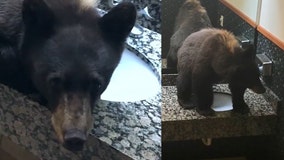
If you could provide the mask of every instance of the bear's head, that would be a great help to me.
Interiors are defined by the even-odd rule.
[[[243,88],[248,88],[255,92],[256,93],[260,94],[265,92],[265,88],[262,83],[260,79],[260,72],[257,64],[255,60],[255,51],[253,45],[249,45],[245,48],[239,48],[235,50],[234,56],[233,60],[235,61],[233,67],[232,71],[231,80],[230,81],[239,86]]]
[[[70,150],[80,150],[86,139],[88,131],[92,124],[91,112],[94,105],[108,85],[113,72],[120,60],[125,41],[135,22],[136,16],[136,10],[133,4],[129,3],[122,3],[111,9],[108,13],[101,17],[93,6],[86,6],[86,3],[82,4],[84,0],[52,0],[48,1],[42,0],[23,0],[23,7],[24,37],[21,45],[23,64],[33,83],[36,88],[47,101],[52,114],[52,124],[60,142]]]

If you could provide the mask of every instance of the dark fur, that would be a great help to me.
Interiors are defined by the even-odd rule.
[[[179,10],[178,16],[177,16],[174,29],[174,33],[171,38],[170,43],[170,49],[168,53],[167,62],[167,66],[171,68],[176,68],[177,62],[177,53],[178,49],[182,46],[182,44],[184,41],[190,34],[200,30],[200,29],[210,27],[212,26],[210,20],[204,7],[202,7],[199,1],[200,0],[186,0]]]
[[[21,91],[27,93],[38,93],[48,102],[48,106],[52,112],[52,118],[53,126],[61,142],[75,150],[82,148],[81,143],[77,145],[78,139],[84,141],[91,123],[91,107],[94,105],[108,85],[113,72],[119,62],[124,47],[124,43],[135,22],[136,14],[136,10],[132,3],[123,3],[117,6],[101,18],[94,7],[82,7],[79,0],[1,0],[0,5],[0,68],[1,66],[0,78],[1,82]],[[71,140],[75,139],[76,146]]]
[[[14,88],[18,88],[22,91],[26,90],[25,86],[20,84],[20,79],[24,83],[28,81],[24,78],[23,73],[19,64],[20,62],[18,58],[20,40],[22,36],[23,32],[22,18],[21,13],[21,6],[22,0],[1,0],[0,3],[0,82],[13,87]],[[25,84],[28,86],[28,83]]]
[[[214,83],[225,82],[229,83],[232,94],[233,106],[233,110],[237,112],[246,113],[249,111],[247,104],[243,101],[243,96],[246,89],[249,88],[258,93],[263,93],[265,90],[259,78],[259,71],[257,65],[254,60],[254,51],[252,45],[246,49],[241,48],[234,35],[224,30],[214,29],[204,29],[190,35],[185,41],[183,45],[178,52],[178,73],[177,82],[178,98],[180,105],[186,108],[192,107],[193,100],[191,98],[192,92],[196,96],[197,110],[201,115],[211,115],[215,112],[210,108],[213,102],[213,93],[212,86]]]

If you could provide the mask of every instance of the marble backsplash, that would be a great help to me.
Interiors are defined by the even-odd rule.
[[[121,1],[127,2],[131,1],[136,7],[138,12],[142,13],[142,12],[146,11],[144,9],[147,7],[148,12],[151,17],[151,18],[148,17],[142,14],[142,15],[138,13],[137,19],[137,23],[142,26],[156,32],[161,33],[161,0],[123,0]],[[108,10],[112,8],[108,5],[108,1],[110,0],[104,0],[99,4],[99,8],[107,11]],[[143,9],[144,11],[142,11]]]

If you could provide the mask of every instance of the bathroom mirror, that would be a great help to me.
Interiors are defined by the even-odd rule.
[[[206,9],[209,18],[211,22],[213,27],[218,28],[223,28],[228,30],[232,32],[237,36],[244,36],[253,42],[255,38],[255,28],[259,21],[259,16],[260,0],[249,0],[251,1],[245,0],[200,0],[201,5]],[[180,8],[185,1],[186,0],[178,0],[174,2],[170,0],[163,0],[162,3],[162,35],[162,43],[163,73],[168,73],[173,71],[167,67],[166,62],[167,64],[167,57],[170,47],[170,41],[171,37],[174,33],[173,32],[176,18],[178,14]]]
[[[171,0],[163,0],[162,3],[162,58],[166,58],[169,49],[170,43],[170,37],[172,36],[173,32],[174,25],[175,21],[175,18],[178,12],[179,8],[182,4],[185,1],[183,0],[177,0],[174,2]]]

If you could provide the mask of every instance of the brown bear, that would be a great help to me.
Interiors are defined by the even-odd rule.
[[[245,113],[249,112],[249,109],[243,98],[244,92],[248,87],[257,93],[264,93],[265,89],[261,82],[259,77],[260,75],[258,67],[254,59],[254,47],[251,45],[244,49],[241,46],[233,34],[225,30],[211,28],[213,29],[203,29],[188,36],[181,47],[178,52],[178,66],[177,89],[178,101],[180,105],[186,108],[192,108],[193,97],[191,97],[192,91],[196,99],[197,112],[203,115],[213,115],[214,111],[210,108],[213,102],[213,92],[212,85],[216,83],[223,82],[229,83],[229,87],[232,93],[233,111],[240,113]]]
[[[201,5],[199,0],[186,0],[183,4],[179,10],[179,12],[175,22],[174,33],[171,38],[170,41],[170,48],[167,57],[167,66],[170,68],[176,68],[177,62],[177,52],[180,47],[181,47],[183,42],[190,34],[200,30],[200,29],[207,28],[212,26],[210,20],[204,7]]]

